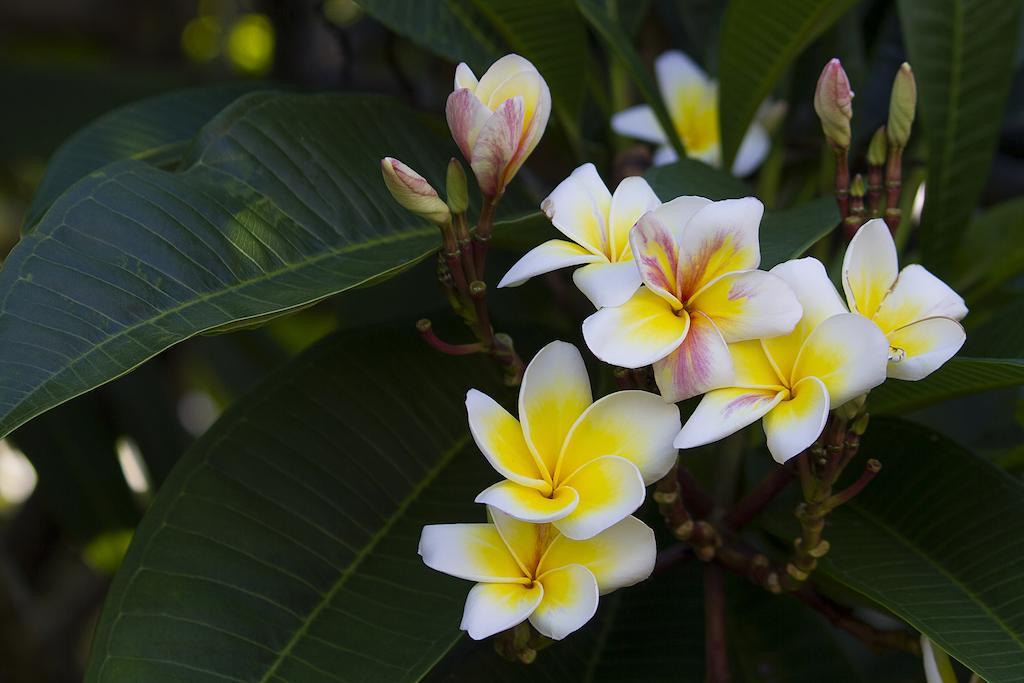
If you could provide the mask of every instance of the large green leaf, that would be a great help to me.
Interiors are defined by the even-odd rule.
[[[388,154],[404,159],[438,187],[453,146],[426,126],[422,118],[390,99],[361,96],[257,93],[239,99],[204,128],[179,171],[162,170],[137,160],[123,160],[95,172],[71,187],[11,253],[0,275],[0,431],[5,433],[43,411],[126,372],[162,350],[197,333],[288,312],[328,296],[390,275],[432,254],[438,241],[436,228],[396,206],[380,180],[379,159]]]
[[[923,380],[913,382],[890,379],[870,394],[869,407],[873,413],[899,414],[952,398],[985,391],[1024,384],[1024,360],[989,358],[955,357]]]
[[[427,680],[431,683],[604,683],[631,681],[650,683],[698,683],[704,680],[703,605],[700,567],[695,561],[686,566],[671,570],[644,583],[604,598],[595,619],[580,631],[540,652],[536,661],[528,666],[503,660],[494,652],[493,644],[466,642],[441,662]]]
[[[459,619],[469,584],[427,569],[417,555],[417,541],[423,524],[483,520],[483,508],[472,503],[475,494],[494,478],[468,434],[461,397],[470,385],[494,392],[498,374],[486,360],[439,356],[410,335],[357,332],[332,336],[287,365],[233,407],[190,450],[166,482],[140,526],[109,594],[96,634],[86,680],[95,683],[150,681],[417,681],[460,638]]]
[[[641,60],[617,15],[617,0],[576,0],[579,10],[617,59],[621,62],[643,98],[652,108],[671,144],[681,159],[686,156],[684,147],[658,90],[656,82]]]
[[[950,276],[957,248],[963,241],[964,228],[974,210],[989,173],[1012,75],[1011,65],[1016,48],[1020,24],[1021,2],[1000,0],[935,0],[927,2],[900,0],[899,7],[903,34],[918,83],[921,121],[928,151],[928,179],[921,229],[924,264],[941,276]]]
[[[155,165],[167,167],[178,162],[201,127],[222,109],[240,96],[255,89],[253,84],[239,83],[183,90],[150,98],[118,108],[100,117],[68,139],[49,161],[46,172],[27,212],[23,229],[27,231],[33,227],[57,197],[75,182],[101,167],[120,159],[135,158]]]
[[[776,0],[770,3],[759,0],[731,0],[723,17],[719,48],[720,118],[724,167],[730,168],[741,141],[759,107],[786,69],[806,46],[829,27],[854,4],[856,0]]]
[[[860,450],[864,456],[881,459],[884,469],[855,500],[831,514],[824,534],[832,547],[817,570],[894,612],[990,683],[1020,681],[1024,673],[1024,547],[1017,541],[1024,533],[1024,486],[988,462],[925,428],[896,419],[873,419]],[[787,519],[778,529],[783,537],[792,538],[796,530],[790,514],[775,519]]]
[[[1019,238],[1024,232],[1024,198],[1018,198],[993,206],[972,220],[961,245],[954,253],[956,277],[954,281],[957,291],[964,292],[968,302],[972,304],[998,289],[1003,283],[1024,272],[1024,241]]]
[[[766,211],[760,229],[761,267],[767,269],[783,261],[800,256],[812,245],[835,228],[840,221],[834,200],[826,197],[789,209]],[[695,160],[684,159],[670,165],[654,167],[647,172],[646,178],[662,200],[667,201],[682,195],[697,195],[716,200],[749,196],[754,193],[747,185],[728,174]]]
[[[442,0],[425,3],[420,0],[361,0],[360,5],[374,17],[392,29],[428,50],[455,62],[468,62],[479,74],[506,51],[515,51],[533,62],[549,84],[555,106],[554,114],[569,124],[570,130],[575,130],[582,106],[585,81],[581,74],[586,58],[586,37],[583,23],[570,0]]]

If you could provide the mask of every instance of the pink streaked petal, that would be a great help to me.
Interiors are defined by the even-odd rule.
[[[674,445],[679,448],[693,448],[717,441],[755,422],[775,407],[786,394],[781,390],[755,390],[740,388],[726,388],[709,392],[704,396],[694,412],[676,437]]]
[[[688,221],[679,242],[680,255],[677,278],[679,293],[684,300],[692,296],[705,285],[724,273],[757,268],[760,262],[760,254],[758,236],[760,222],[764,208],[760,201],[752,197],[713,202],[700,210]]]
[[[689,331],[679,347],[665,358],[654,363],[653,368],[657,385],[664,400],[674,403],[709,391],[730,385],[734,380],[733,362],[726,342],[713,322],[704,313],[696,312],[691,315]]]
[[[515,97],[502,103],[487,120],[473,144],[470,160],[471,166],[477,178],[482,193],[486,196],[494,196],[503,190],[506,182],[509,165],[518,148],[522,134],[524,110],[522,97]]]
[[[469,88],[460,88],[449,95],[446,105],[446,116],[451,133],[461,152],[467,160],[471,160],[473,147],[482,129],[492,114]]]
[[[630,231],[629,239],[633,255],[643,281],[651,291],[669,302],[676,311],[682,308],[682,301],[676,296],[677,288],[676,274],[678,267],[679,251],[670,227],[660,220],[657,211],[652,211],[641,216],[635,227]]]

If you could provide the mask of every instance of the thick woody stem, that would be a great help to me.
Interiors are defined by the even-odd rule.
[[[500,194],[493,197],[484,197],[481,211],[473,238],[474,266],[477,279],[483,279],[485,268],[487,251],[493,228],[494,215],[497,203],[502,199]]]
[[[849,214],[849,189],[850,179],[848,161],[848,150],[845,148],[833,147],[835,154],[835,196],[840,215],[840,220],[844,221]]]
[[[723,520],[724,525],[732,529],[740,529],[748,523],[776,497],[792,480],[794,475],[790,469],[783,467],[776,467],[752,490],[733,507]]]
[[[846,631],[870,647],[902,650],[920,655],[920,640],[914,633],[906,630],[880,630],[852,616],[848,608],[839,605],[818,594],[808,586],[804,586],[793,595],[820,613],[833,625]]]
[[[872,164],[868,166],[867,196],[868,200],[868,208],[869,216],[873,218],[878,217],[882,217],[883,213],[882,201],[883,181],[883,165]]]
[[[706,664],[706,683],[728,683],[731,679],[729,667],[727,642],[726,637],[724,582],[720,567],[712,562],[704,566],[704,580]]]
[[[520,384],[525,370],[525,365],[513,347],[511,338],[503,334],[495,334],[490,319],[486,298],[486,286],[482,281],[476,280],[469,284],[469,292],[475,307],[481,343],[485,350],[497,363],[503,370],[505,383],[509,386],[516,386]]]

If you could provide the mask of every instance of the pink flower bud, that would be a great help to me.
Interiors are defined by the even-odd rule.
[[[814,108],[821,121],[823,132],[832,145],[838,148],[845,149],[849,147],[851,138],[850,123],[852,116],[852,100],[854,96],[847,76],[839,60],[835,58],[827,63],[819,78],[814,98]]]
[[[542,76],[529,61],[513,53],[496,61],[478,81],[466,64],[460,64],[456,71],[454,92],[448,97],[446,115],[453,137],[472,168],[484,195],[493,197],[502,193],[507,185],[542,137],[550,114],[551,104],[550,92]]]
[[[381,166],[384,182],[396,202],[404,208],[439,225],[444,225],[450,223],[450,212],[446,203],[440,199],[436,191],[421,175],[399,160],[386,156],[381,162]]]

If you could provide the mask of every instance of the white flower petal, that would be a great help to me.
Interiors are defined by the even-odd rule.
[[[613,261],[631,257],[629,239],[629,233],[642,215],[661,206],[661,201],[644,178],[637,176],[624,178],[613,192],[609,215],[610,254],[614,256]]]
[[[583,248],[571,242],[556,239],[552,239],[539,245],[528,252],[512,266],[499,283],[497,287],[515,287],[521,285],[533,277],[562,268],[602,261],[604,257],[594,255]]]
[[[663,98],[671,110],[671,103],[679,97],[680,91],[695,88],[707,88],[710,84],[706,73],[688,56],[679,50],[670,50],[661,54],[655,61],[655,69],[657,81]]]
[[[792,386],[806,377],[814,377],[822,381],[827,391],[833,409],[879,385],[885,380],[889,343],[879,329],[868,319],[856,314],[844,313],[827,319],[811,332],[800,351],[793,368],[791,379]]]
[[[630,260],[614,263],[592,263],[576,270],[573,274],[573,281],[580,290],[591,302],[598,309],[607,307],[620,306],[630,299],[641,285],[641,277],[635,261]]]
[[[939,317],[961,320],[968,312],[963,299],[944,282],[919,265],[913,264],[905,267],[900,273],[892,290],[881,304],[873,319],[882,330],[887,333],[926,318]]]
[[[456,90],[464,88],[474,92],[478,85],[478,81],[470,67],[465,63],[460,63],[456,68],[454,80],[454,87]]]
[[[709,283],[694,296],[687,307],[691,311],[698,310],[712,319],[727,343],[772,337],[790,333],[802,316],[802,309],[793,291],[781,278],[761,270],[749,270],[724,274]]]
[[[594,254],[607,254],[607,219],[611,204],[611,195],[592,163],[586,163],[577,168],[548,195],[541,204],[542,209],[555,227],[571,240],[579,244]]]
[[[576,422],[593,401],[589,376],[581,354],[576,347],[565,342],[556,341],[550,343],[540,350],[526,368],[519,394],[519,412],[524,436],[527,444],[544,465],[548,473],[553,473],[566,438]]]
[[[574,564],[585,566],[596,578],[600,592],[603,595],[622,587],[633,585],[649,577],[653,570],[656,557],[656,545],[653,531],[645,524],[635,517],[630,516],[594,537],[580,541],[559,535],[551,544],[542,560],[538,571],[542,573]]]
[[[683,310],[677,316],[669,303],[646,287],[640,287],[626,303],[617,307],[602,308],[584,320],[583,334],[589,348],[601,360],[620,367],[637,368],[650,364],[666,356],[680,344],[685,337],[689,326],[689,317]]]
[[[685,298],[691,297],[705,285],[721,275],[729,272],[757,268],[760,262],[760,254],[758,234],[764,207],[760,201],[752,197],[713,202],[696,212],[684,228],[679,244],[680,253],[678,278],[681,295]]]
[[[735,374],[729,350],[725,340],[716,325],[703,312],[697,311],[690,316],[690,326],[686,336],[680,345],[667,356],[653,364],[654,375],[659,391],[665,401],[675,403],[711,390],[729,386],[734,382]]]
[[[567,487],[559,487],[549,498],[536,489],[505,480],[489,487],[477,495],[474,502],[484,504],[497,509],[519,520],[536,524],[546,523],[566,517],[577,508],[579,497],[574,489]]]
[[[813,444],[824,428],[829,409],[830,397],[824,383],[815,377],[807,377],[798,382],[793,388],[791,397],[775,406],[764,418],[763,423],[768,448],[775,460],[780,463],[784,463]]]
[[[611,120],[611,128],[620,135],[658,144],[663,144],[667,143],[667,138],[651,107],[644,105],[638,105],[614,114]]]
[[[526,443],[519,421],[490,397],[472,388],[467,394],[466,403],[470,429],[476,443],[485,457],[499,474],[512,481],[546,492],[550,491],[550,483],[537,458]]]
[[[544,588],[543,598],[530,617],[531,624],[542,634],[554,640],[561,640],[587,623],[596,614],[599,598],[599,591],[596,579],[590,571],[581,565],[570,565],[550,571],[539,577],[539,582]]]
[[[890,360],[887,367],[887,377],[905,380],[921,380],[946,363],[964,344],[966,336],[962,326],[957,322],[948,318],[926,318],[890,333],[888,339],[890,346]]]
[[[662,145],[657,147],[652,158],[652,166],[662,166],[671,164],[676,162],[680,159],[674,148],[668,145]]]
[[[673,404],[665,403],[657,394],[641,391],[619,391],[599,399],[578,420],[566,441],[558,468],[560,478],[564,479],[586,464],[601,456],[614,455],[627,459],[638,468],[645,484],[650,484],[663,476],[676,461],[676,451],[671,442],[680,425],[679,409]]]
[[[510,80],[524,73],[536,74],[537,70],[530,61],[516,54],[508,54],[494,62],[481,77],[475,91],[476,96],[483,102],[487,103],[492,100],[492,96]],[[500,98],[491,107],[492,111],[506,98]]]
[[[738,177],[745,177],[753,173],[763,162],[770,150],[771,140],[767,132],[761,124],[755,121],[751,125],[743,139],[737,152],[732,169],[732,174]]]
[[[467,631],[469,636],[475,640],[481,640],[511,628],[526,620],[542,601],[544,590],[540,582],[534,582],[531,587],[521,584],[492,584],[480,583],[473,587],[468,595],[460,629]]]
[[[422,531],[418,551],[426,565],[438,571],[457,577],[474,581],[511,583],[527,581],[523,571],[493,524],[443,524],[425,526]]]
[[[842,282],[848,306],[851,310],[867,317],[872,318],[896,281],[898,270],[898,259],[896,245],[884,220],[877,218],[869,221],[859,228],[848,246],[844,256],[842,271]]]
[[[588,539],[603,531],[631,514],[642,504],[645,496],[645,485],[639,470],[630,460],[613,455],[608,455],[591,460],[563,480],[565,487],[570,487],[578,493],[579,504],[565,516],[552,520],[555,527],[567,537],[578,540]]]
[[[780,390],[766,389],[726,388],[709,392],[703,397],[692,415],[674,440],[674,445],[679,448],[693,448],[720,440],[755,422],[766,414],[782,400],[784,392]]]

